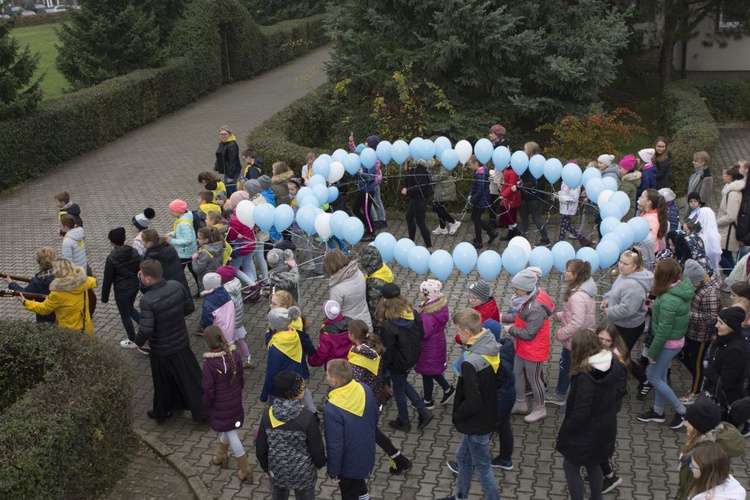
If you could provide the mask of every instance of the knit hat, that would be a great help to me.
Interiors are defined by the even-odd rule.
[[[241,201],[250,199],[250,195],[247,191],[241,190],[243,191],[236,191],[230,196],[229,200],[225,203],[224,208],[227,210],[234,210],[238,206]]]
[[[621,159],[619,163],[619,167],[624,169],[628,171],[632,171],[637,161],[636,157],[633,155],[626,155]]]
[[[215,273],[207,273],[203,278],[203,284],[205,291],[210,291],[221,286],[222,283],[220,274]]]
[[[689,279],[691,283],[696,283],[704,281],[707,273],[705,269],[696,261],[692,259],[688,259],[685,263],[684,268],[684,275]]]
[[[675,200],[676,196],[674,192],[669,188],[663,188],[658,190],[658,193],[666,200],[664,201],[668,203]]]
[[[135,215],[132,219],[132,224],[140,231],[147,229],[149,227],[152,220],[155,216],[155,211],[151,208],[145,208],[143,213]]]
[[[217,190],[214,196],[214,202],[219,201],[226,201],[227,199],[227,195],[226,191],[222,190]]]
[[[655,149],[651,148],[645,148],[647,149],[642,149],[638,151],[638,155],[643,162],[647,164],[652,162],[653,157],[655,153]]]
[[[513,288],[524,291],[529,292],[533,291],[537,284],[538,279],[542,276],[541,268],[533,267],[529,267],[522,270],[515,275],[512,279],[511,284]]]
[[[274,268],[284,261],[284,251],[280,249],[275,248],[270,250],[267,254],[266,259],[269,267]]]
[[[124,245],[126,237],[126,230],[122,227],[117,227],[108,232],[108,236],[109,240],[116,246],[120,246]]]
[[[381,294],[383,298],[392,299],[400,296],[400,288],[394,283],[386,283],[381,290]]]
[[[692,234],[693,233],[699,233],[702,229],[702,227],[699,221],[695,218],[689,218],[685,223]]]
[[[490,290],[489,286],[487,282],[479,278],[476,282],[469,286],[469,293],[475,296],[484,303],[488,301],[490,297]]]
[[[610,166],[614,160],[614,155],[608,154],[602,154],[597,158],[597,162],[605,164],[606,166]]]
[[[688,405],[686,409],[685,418],[700,434],[705,434],[718,426],[722,420],[722,412],[720,408],[706,397],[700,395],[692,405]]]
[[[221,283],[222,285],[230,281],[235,278],[237,273],[236,269],[230,266],[223,265],[217,268],[216,272],[221,278]]]
[[[287,400],[295,400],[300,396],[304,389],[304,379],[300,374],[290,371],[282,371],[273,377],[272,381],[275,393],[280,399]]]
[[[723,309],[719,312],[718,317],[734,332],[738,332],[742,330],[742,324],[747,316],[744,309],[735,306]]]
[[[429,298],[429,299],[442,297],[442,284],[439,280],[429,279],[421,283],[420,288],[420,292]]]
[[[337,301],[333,300],[329,300],[325,302],[323,309],[325,316],[330,320],[334,320],[338,318],[341,313],[341,309],[340,305]]]
[[[698,201],[700,205],[701,202],[702,203],[699,193],[695,192],[691,192],[688,196],[688,202],[694,200]]]
[[[507,135],[506,134],[506,128],[499,124],[494,124],[490,129],[489,133],[495,135],[499,137]]]
[[[376,149],[380,141],[380,138],[376,135],[371,135],[366,138],[365,143],[367,146],[373,149]]]
[[[255,196],[264,190],[261,185],[258,179],[248,179],[243,185],[244,190],[251,196]]]
[[[299,307],[293,306],[288,309],[284,308],[275,308],[270,310],[267,316],[268,322],[273,329],[277,331],[282,330],[288,327],[292,321],[300,317],[301,313]]]
[[[169,210],[174,212],[181,213],[185,213],[187,210],[187,203],[180,199],[174,199],[168,206]]]
[[[261,176],[257,178],[258,182],[259,182],[262,189],[263,190],[265,190],[271,187],[272,183],[271,177],[267,175],[261,175]]]
[[[490,318],[490,319],[485,320],[482,326],[491,332],[495,337],[498,342],[502,336],[502,325],[496,320]]]

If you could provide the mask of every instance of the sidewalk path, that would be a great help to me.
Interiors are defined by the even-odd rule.
[[[82,208],[90,263],[99,277],[109,248],[107,231],[119,225],[129,229],[131,217],[150,205],[158,211],[154,225],[160,232],[170,229],[172,221],[165,205],[177,196],[194,204],[199,188],[197,173],[212,166],[219,125],[230,124],[244,148],[244,138],[253,127],[324,81],[321,66],[329,55],[324,48],[256,79],[229,85],[184,109],[129,134],[102,149],[89,153],[0,199],[0,213],[5,214],[0,242],[0,271],[28,275],[34,272],[33,250],[43,245],[60,246],[55,230],[56,210],[51,198],[59,190],[68,190]],[[129,361],[136,390],[133,410],[136,430],[158,440],[174,452],[169,457],[198,473],[190,481],[201,480],[214,498],[269,498],[268,483],[255,464],[251,433],[258,425],[263,407],[258,401],[266,358],[262,337],[265,329],[267,304],[246,305],[247,342],[261,368],[246,372],[244,401],[247,419],[240,434],[256,469],[255,485],[240,485],[235,476],[234,463],[226,471],[208,464],[218,436],[206,426],[192,423],[189,414],[178,415],[159,426],[144,415],[151,405],[152,387],[148,359],[134,350],[123,350],[122,355]],[[677,459],[686,431],[673,431],[664,425],[639,423],[634,417],[653,400],[651,395],[644,404],[635,399],[635,383],[631,381],[630,392],[620,413],[616,467],[624,482],[608,499],[673,499],[677,482]],[[390,430],[386,422],[396,417],[395,404],[390,404],[382,417],[382,428],[415,464],[405,476],[390,476],[388,461],[379,450],[371,485],[372,498],[423,500],[449,495],[456,479],[443,464],[453,457],[459,438],[451,424],[451,405],[435,407],[435,420],[425,430],[406,433]],[[562,408],[548,405],[548,418],[531,426],[515,416],[513,426],[516,442],[512,472],[494,471],[504,498],[567,499],[561,456],[553,450],[557,432],[562,420]],[[127,477],[120,483],[110,498],[188,498],[185,479],[146,449],[140,449]],[[307,277],[302,284],[304,307],[313,340],[317,345],[317,328],[322,318],[321,305],[327,297],[327,280]],[[722,142],[713,164],[719,167],[750,156],[750,130],[722,130]],[[99,340],[115,345],[125,336],[113,302],[98,307],[94,320]],[[467,305],[465,285],[478,277],[473,273],[467,277],[454,271],[444,288],[452,311]],[[408,298],[415,299],[419,278],[394,263],[394,276]],[[503,273],[491,284],[500,307],[505,309],[510,298],[508,273]],[[560,309],[563,286],[561,276],[555,270],[539,284],[548,290]],[[457,236],[436,236],[434,246],[451,250],[458,241],[470,239],[471,225],[466,223]],[[309,383],[318,405],[327,393],[322,369],[312,369]],[[677,362],[672,365],[672,379],[679,394],[688,390],[688,372]],[[30,317],[15,300],[0,301],[0,317]],[[556,381],[560,344],[553,341],[553,354],[544,371],[550,385]],[[732,473],[747,485],[750,456],[733,460]],[[335,486],[325,478],[325,469],[319,472],[318,498],[334,498]],[[389,217],[389,230],[399,238],[407,234],[401,215]],[[201,337],[192,336],[192,347],[197,357],[206,351]],[[598,274],[601,295],[612,279]],[[479,483],[474,480],[471,498],[481,498]],[[189,316],[190,332],[196,329],[199,314]],[[449,358],[454,360],[461,351],[451,344]],[[421,379],[412,378],[414,385],[421,391]],[[455,377],[450,369],[445,374],[454,383]],[[493,455],[499,446],[493,440]]]

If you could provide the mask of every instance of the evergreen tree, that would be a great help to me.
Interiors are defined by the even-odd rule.
[[[39,54],[32,55],[27,45],[19,55],[19,42],[9,35],[13,24],[9,22],[0,22],[0,121],[10,118],[19,117],[33,110],[42,99],[42,91],[40,86],[43,76],[32,82],[34,73],[38,64]]]
[[[164,59],[164,51],[160,45],[160,33],[154,17],[147,5],[133,0],[80,0],[81,10],[69,10],[69,20],[57,30],[61,43],[58,47],[57,66],[60,71],[75,88],[91,86],[110,78],[125,74],[140,68],[158,67]]]

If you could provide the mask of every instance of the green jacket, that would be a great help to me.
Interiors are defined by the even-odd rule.
[[[648,356],[654,360],[659,354],[668,340],[678,340],[684,337],[688,327],[690,312],[690,306],[695,290],[692,283],[684,276],[682,281],[655,299],[651,312],[651,327],[654,338],[648,350]]]
[[[452,173],[440,165],[431,165],[429,168],[430,175],[433,183],[433,200],[443,202],[456,200],[456,189],[455,180],[452,175]]]

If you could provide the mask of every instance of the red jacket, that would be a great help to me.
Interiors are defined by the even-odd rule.
[[[500,316],[498,308],[497,303],[494,297],[490,297],[488,301],[478,306],[473,307],[473,309],[480,313],[482,319],[482,323],[488,319],[493,319],[499,322],[500,320]]]
[[[518,208],[521,204],[521,191],[517,188],[515,192],[511,188],[519,183],[519,177],[512,168],[508,167],[503,172],[503,182],[500,195],[504,198],[501,201],[501,205],[506,208]]]
[[[227,241],[240,245],[240,255],[243,256],[247,255],[254,251],[255,247],[255,237],[253,229],[241,223],[236,215],[230,218],[230,228],[227,237]]]
[[[542,362],[549,360],[551,343],[550,338],[550,324],[549,317],[554,310],[554,304],[545,290],[538,289],[538,294],[525,303],[515,316],[514,326],[508,332],[517,339],[516,346],[516,354],[527,361]],[[527,321],[530,321],[528,330]]]

